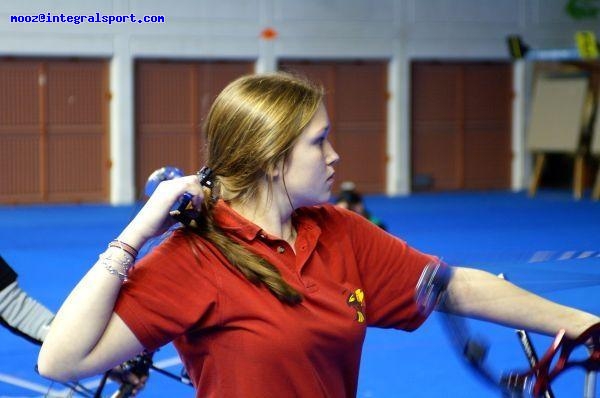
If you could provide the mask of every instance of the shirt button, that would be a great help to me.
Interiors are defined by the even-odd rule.
[[[278,246],[277,249],[278,253],[284,253],[285,250],[283,246]]]

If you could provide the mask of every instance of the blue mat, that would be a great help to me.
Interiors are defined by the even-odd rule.
[[[475,266],[496,273],[504,273],[513,282],[553,300],[600,314],[600,203],[588,200],[574,201],[568,191],[542,191],[533,200],[522,193],[497,192],[471,193],[423,194],[395,198],[366,196],[367,207],[387,224],[388,230],[423,251],[438,255],[451,264]],[[0,253],[18,271],[21,287],[54,311],[109,241],[126,225],[136,211],[135,206],[79,205],[54,206],[0,206]],[[414,333],[372,329],[367,333],[359,383],[358,397],[501,397],[500,393],[487,386],[466,366],[455,352],[437,314]],[[52,384],[35,373],[34,369],[38,348],[0,328],[0,397],[40,397],[51,388],[53,397],[68,393],[61,384]],[[505,368],[525,369],[527,363],[513,331],[504,327],[473,321],[469,325],[490,343],[489,361],[499,371]],[[152,373],[148,385],[140,397],[194,397],[191,388],[157,373]],[[554,386],[556,398],[582,396],[583,373],[574,371],[558,379]],[[177,375],[181,368],[174,350],[169,344],[155,356],[155,362]],[[533,340],[538,351],[546,350],[551,341],[550,337],[534,335]],[[84,381],[93,385],[99,378]],[[109,386],[107,397],[115,386]]]

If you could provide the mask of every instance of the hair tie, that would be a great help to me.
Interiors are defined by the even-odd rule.
[[[197,174],[197,177],[200,184],[201,185],[210,189],[214,188],[213,187],[213,181],[212,179],[213,171],[210,167],[205,166],[195,174]]]

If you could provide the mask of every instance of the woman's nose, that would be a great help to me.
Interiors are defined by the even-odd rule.
[[[340,159],[339,155],[338,154],[333,147],[329,141],[328,139],[326,142],[326,159],[328,164],[333,164],[337,163]]]

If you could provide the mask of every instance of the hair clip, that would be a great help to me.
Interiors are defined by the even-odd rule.
[[[200,184],[201,185],[210,189],[214,188],[213,187],[212,175],[213,173],[212,169],[206,166],[205,166],[195,174],[197,174],[197,177]]]

